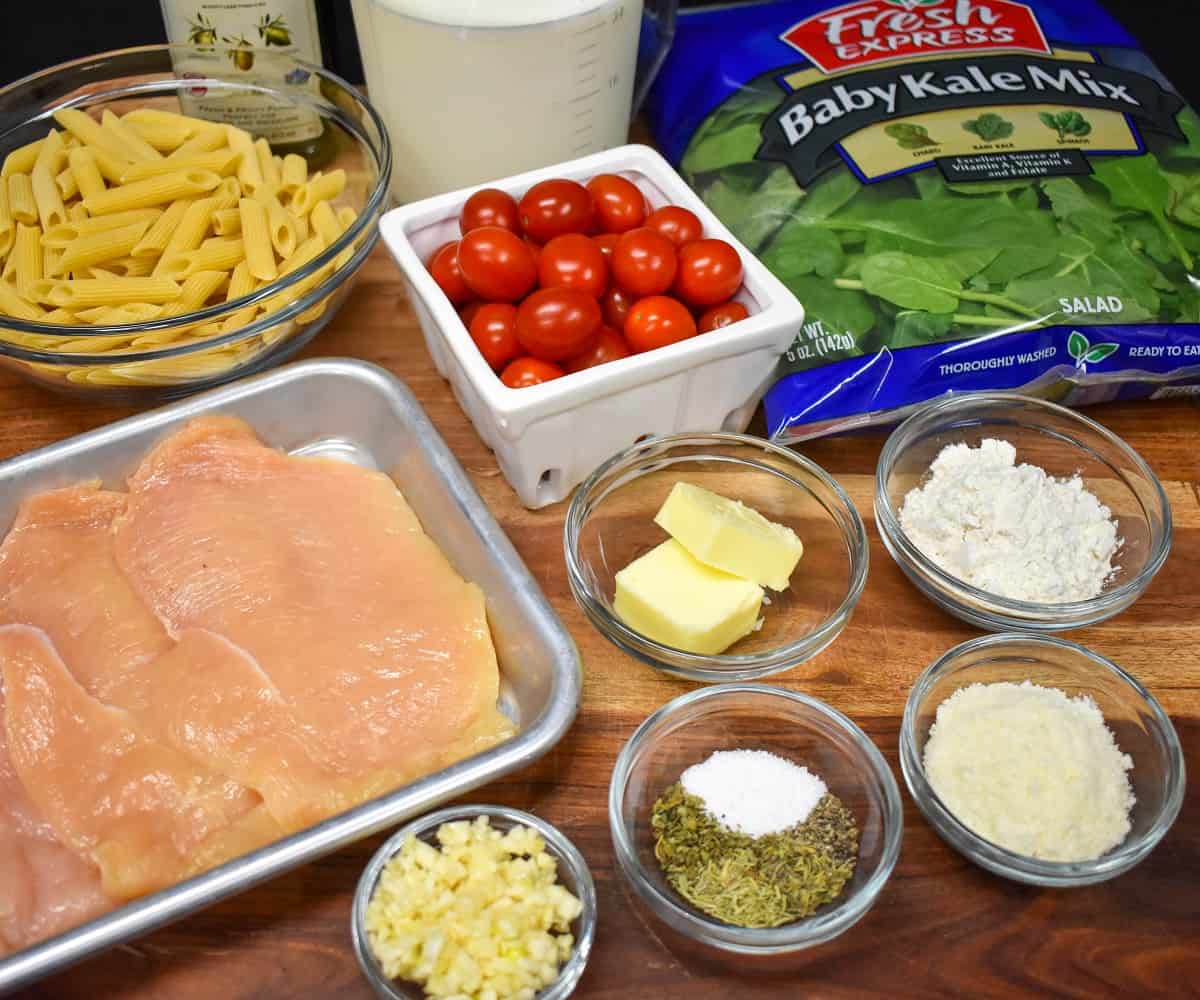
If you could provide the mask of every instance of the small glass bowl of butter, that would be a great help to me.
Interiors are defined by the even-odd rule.
[[[576,491],[567,513],[563,542],[569,582],[578,604],[601,633],[623,651],[666,673],[698,681],[743,681],[774,675],[818,655],[842,632],[862,592],[868,569],[868,546],[863,522],[849,497],[828,473],[796,452],[752,436],[727,432],[649,437],[605,462]]]

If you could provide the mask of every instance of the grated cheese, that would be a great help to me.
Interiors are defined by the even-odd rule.
[[[1063,691],[1025,683],[972,684],[959,690],[939,705],[924,751],[924,766],[930,785],[952,813],[967,827],[991,842],[1019,854],[1052,861],[1082,861],[1096,859],[1122,842],[1130,829],[1129,814],[1135,800],[1126,772],[1134,766],[1129,756],[1121,752],[1098,707],[1089,696],[1068,697]]]

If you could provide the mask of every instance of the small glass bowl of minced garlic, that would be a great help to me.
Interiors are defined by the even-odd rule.
[[[759,683],[734,683],[703,688],[678,697],[653,714],[636,730],[618,756],[610,783],[609,821],[616,857],[634,905],[666,945],[683,958],[740,971],[781,971],[796,965],[805,949],[830,941],[852,927],[873,905],[897,862],[903,830],[902,808],[896,779],[872,740],[845,715],[807,695]],[[760,877],[773,869],[780,877]]]

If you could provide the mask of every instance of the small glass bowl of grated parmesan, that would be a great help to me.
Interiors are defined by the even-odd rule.
[[[953,848],[988,871],[1015,881],[1050,887],[1072,887],[1102,882],[1124,873],[1144,859],[1168,831],[1180,811],[1186,785],[1182,748],[1170,719],[1152,695],[1118,665],[1075,643],[1056,637],[1003,633],[973,639],[954,647],[920,674],[908,697],[900,730],[900,764],[911,795],[930,825]],[[1000,846],[980,830],[1021,850]]]
[[[920,408],[893,432],[882,449],[877,468],[874,507],[877,526],[886,549],[913,584],[938,606],[972,625],[990,631],[1057,632],[1091,625],[1122,612],[1138,599],[1165,561],[1172,542],[1172,514],[1162,485],[1144,460],[1119,438],[1088,417],[1042,399],[1005,393],[945,396]]]
[[[402,827],[378,849],[361,876],[354,899],[351,926],[354,948],[361,969],[377,996],[389,1000],[424,1000],[436,997],[470,998],[493,997],[499,1000],[564,1000],[572,994],[588,962],[597,924],[596,891],[587,863],[574,845],[555,826],[529,813],[498,805],[458,805],[432,812]],[[410,969],[412,980],[388,973]]]

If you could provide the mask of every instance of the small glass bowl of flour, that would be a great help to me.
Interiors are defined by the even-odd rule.
[[[1128,871],[1151,852],[1178,817],[1187,783],[1180,740],[1168,716],[1149,691],[1113,662],[1077,644],[1057,637],[1009,633],[979,637],[952,648],[919,676],[908,697],[900,729],[900,767],[915,803],[940,837],[974,863],[1007,879],[1050,887],[1071,887],[1105,881]]]
[[[947,396],[921,408],[892,433],[882,450],[876,473],[875,516],[885,547],[911,581],[937,605],[982,629],[1052,632],[1087,626],[1121,612],[1138,598],[1167,558],[1172,538],[1171,510],[1159,480],[1136,452],[1101,425],[1073,411],[1036,398],[1000,393]]]

